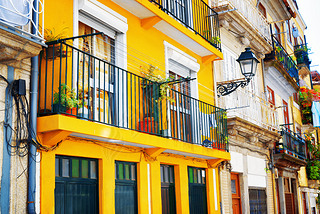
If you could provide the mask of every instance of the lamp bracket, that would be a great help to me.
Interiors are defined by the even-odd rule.
[[[225,96],[231,93],[237,89],[237,88],[241,87],[243,88],[248,85],[251,79],[252,78],[241,78],[243,79],[238,79],[230,81],[218,82],[217,85],[218,97],[223,96]]]

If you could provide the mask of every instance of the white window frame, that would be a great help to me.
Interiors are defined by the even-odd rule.
[[[123,16],[109,8],[103,4],[95,0],[74,0],[73,21],[73,35],[78,37],[79,27],[79,21],[89,26],[98,31],[103,32],[110,37],[115,39],[115,65],[125,70],[127,69],[127,53],[126,42],[127,40],[126,35],[128,28],[127,19]],[[118,116],[118,125],[120,126],[127,127],[127,121],[122,121],[122,118],[126,118],[127,111],[123,108],[118,108],[120,112],[117,112]],[[126,86],[121,84],[126,81],[123,79],[126,78],[120,71],[118,79],[124,80],[119,82],[118,91],[119,96],[125,96]],[[127,106],[126,96],[122,99],[118,99],[119,103],[116,105],[123,106]],[[96,93],[96,88],[93,92]]]
[[[200,69],[200,65],[195,58],[189,55],[171,44],[165,41],[164,40],[165,53],[166,75],[167,79],[169,77],[169,73],[170,69],[169,64],[169,60],[171,60],[178,63],[182,65],[190,70],[190,78],[195,78],[197,79],[191,81],[190,83],[190,87],[191,97],[198,99],[198,86],[197,73]],[[179,75],[183,77],[187,77],[189,75],[186,73],[178,70],[176,71],[172,71]],[[169,125],[168,127],[168,131],[170,134],[169,136],[171,136],[171,126]],[[169,115],[168,117],[168,124],[172,124],[171,123],[171,119]],[[170,109],[172,109],[173,108],[168,108],[167,110],[167,114],[170,115]],[[186,109],[183,109],[179,111],[181,112],[185,112],[186,114]],[[181,138],[180,133],[179,131],[178,134],[178,138]],[[195,130],[192,126],[192,132],[196,131]],[[195,133],[192,133],[193,136],[196,136]],[[178,128],[181,130],[181,127]]]

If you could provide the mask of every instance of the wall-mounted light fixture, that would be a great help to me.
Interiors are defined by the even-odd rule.
[[[256,73],[257,65],[259,62],[255,55],[254,54],[251,50],[251,48],[246,48],[246,50],[240,54],[239,58],[236,61],[239,63],[241,71],[245,78],[233,80],[229,81],[219,82],[217,84],[218,97],[227,95],[231,93],[241,86],[243,88],[248,85],[252,78],[254,77]]]

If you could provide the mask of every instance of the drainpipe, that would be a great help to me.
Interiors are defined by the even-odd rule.
[[[36,56],[31,58],[31,75],[30,98],[30,125],[33,131],[36,136],[37,124],[37,100],[38,78],[38,56]],[[30,144],[30,148],[28,160],[29,161],[28,166],[28,196],[27,200],[28,200],[27,208],[29,214],[35,214],[36,212],[35,208],[36,182],[36,164],[35,160],[37,151],[35,146],[32,144]],[[39,17],[37,13],[39,5],[38,1],[34,1],[33,4],[34,9],[32,15],[32,19],[35,25],[32,25],[32,34],[37,35],[38,33],[36,27],[40,26],[39,25]],[[37,138],[34,135],[33,138]]]

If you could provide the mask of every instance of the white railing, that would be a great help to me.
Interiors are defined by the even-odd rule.
[[[249,0],[212,0],[213,4],[214,7],[218,7],[226,5],[230,5],[233,9],[237,9],[236,11],[240,13],[247,21],[249,23],[269,42],[271,43],[271,36],[269,26],[269,24],[267,20],[253,4],[254,3],[247,1]]]
[[[39,41],[43,41],[44,31],[44,0],[0,0],[0,24],[8,29],[14,30],[22,35],[29,37],[33,39],[37,39]],[[39,25],[35,22],[34,16],[36,16],[38,20],[42,21],[42,28],[40,31]],[[35,28],[34,32],[32,32],[31,28]]]
[[[244,89],[241,88],[226,96],[218,98],[219,106],[227,109],[227,114],[228,118],[234,117],[238,117],[243,119],[254,124],[267,129],[271,131],[279,130],[278,121],[278,115],[275,107],[268,102],[264,99]]]

